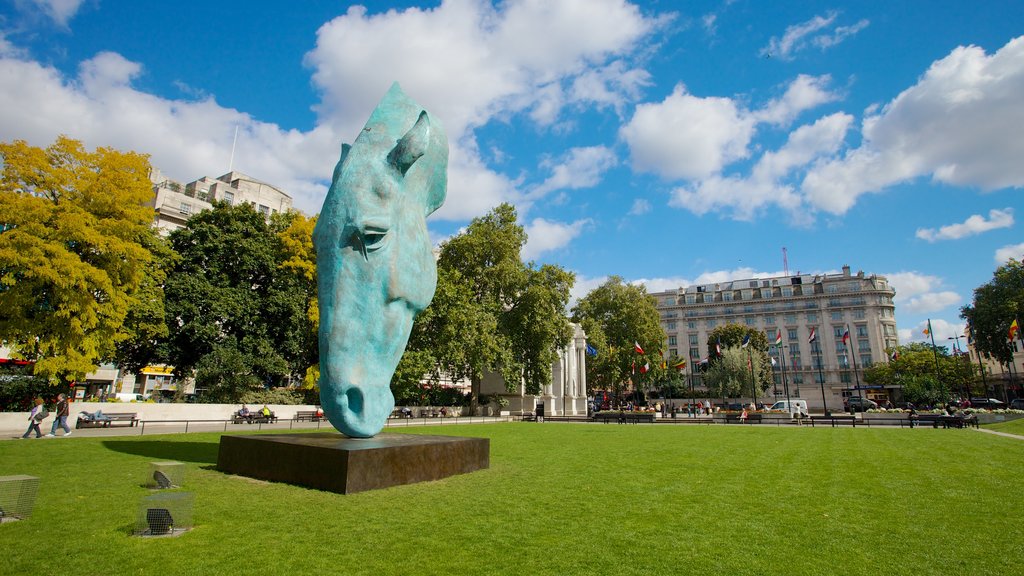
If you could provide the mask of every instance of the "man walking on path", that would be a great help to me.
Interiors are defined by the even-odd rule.
[[[58,401],[55,410],[55,419],[52,425],[51,431],[46,437],[54,437],[57,429],[59,427],[63,428],[65,432],[64,436],[68,436],[72,434],[72,431],[67,424],[67,419],[69,412],[69,405],[65,394],[62,393],[58,395]]]

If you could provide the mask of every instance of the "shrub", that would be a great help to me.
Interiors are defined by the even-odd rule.
[[[303,403],[305,399],[301,391],[287,388],[277,388],[268,390],[248,391],[243,393],[240,400],[242,403],[255,405],[264,404],[293,405],[298,405]]]

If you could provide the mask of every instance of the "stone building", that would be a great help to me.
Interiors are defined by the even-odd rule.
[[[785,373],[784,383],[781,362],[775,372],[776,387],[759,400],[767,403],[784,397],[784,384],[788,385],[791,397],[805,399],[813,408],[841,409],[845,397],[858,394],[879,401],[895,398],[892,390],[864,387],[863,369],[877,362],[887,361],[889,352],[898,344],[894,300],[895,292],[885,277],[862,272],[852,273],[849,266],[843,266],[842,273],[755,278],[681,287],[675,290],[653,293],[667,338],[665,349],[671,357],[677,355],[688,359],[691,367],[709,356],[707,336],[716,327],[732,323],[763,331],[772,343],[781,330]],[[808,343],[812,328],[817,334],[816,342]],[[691,374],[696,386],[700,386],[700,374]],[[776,347],[770,347],[770,354],[780,361]],[[844,344],[842,336],[849,330],[849,344]]]
[[[164,235],[178,228],[182,228],[191,216],[203,210],[212,208],[212,201],[221,201],[229,204],[246,203],[252,204],[256,210],[268,217],[279,212],[286,212],[292,209],[292,197],[273,185],[262,182],[239,172],[232,171],[217,178],[206,177],[184,184],[164,177],[155,167],[150,179],[154,182],[154,196],[152,202],[155,212],[154,226]]]

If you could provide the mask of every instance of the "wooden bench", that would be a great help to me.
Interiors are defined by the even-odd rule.
[[[259,423],[276,423],[278,418],[272,411],[268,417],[258,411],[250,412],[246,415],[242,415],[236,411],[232,417],[233,424],[248,423],[246,424]]]
[[[837,415],[821,416],[813,415],[809,417],[812,427],[815,427],[817,423],[827,423],[834,427],[844,425],[857,426],[857,419],[852,415],[847,415]]]
[[[943,428],[961,428],[973,426],[979,428],[977,418],[972,415],[968,416],[940,414],[917,414],[911,417],[911,428],[916,423],[918,427],[924,424],[931,424],[933,428],[939,428],[940,424]]]
[[[97,418],[88,413],[80,413],[76,422],[76,429],[86,427],[109,427],[115,424],[124,424],[130,426],[134,426],[138,425],[137,413],[103,413]]]
[[[292,420],[297,422],[302,421],[318,422],[324,418],[322,413],[317,411],[297,411]]]
[[[654,423],[655,419],[655,413],[651,412],[626,412],[605,411],[595,413],[592,417],[593,421],[608,423],[613,421],[620,424],[637,424],[641,422],[650,423]]]
[[[749,424],[758,423],[758,424],[762,422],[762,414],[758,413],[748,413],[746,420],[742,419],[740,414],[731,414],[726,414],[725,421],[726,424],[740,424],[745,423]]]

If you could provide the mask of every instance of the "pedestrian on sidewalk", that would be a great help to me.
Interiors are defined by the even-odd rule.
[[[72,434],[72,431],[67,424],[67,418],[69,414],[69,404],[65,394],[62,393],[58,395],[58,401],[55,410],[55,419],[52,425],[51,430],[47,437],[54,437],[57,429],[59,427],[63,428],[65,432],[64,436],[68,436]]]
[[[42,437],[40,426],[40,422],[48,416],[48,411],[45,406],[42,398],[35,398],[34,405],[30,412],[29,419],[29,426],[21,438],[28,438],[33,430],[36,434],[36,438]]]

